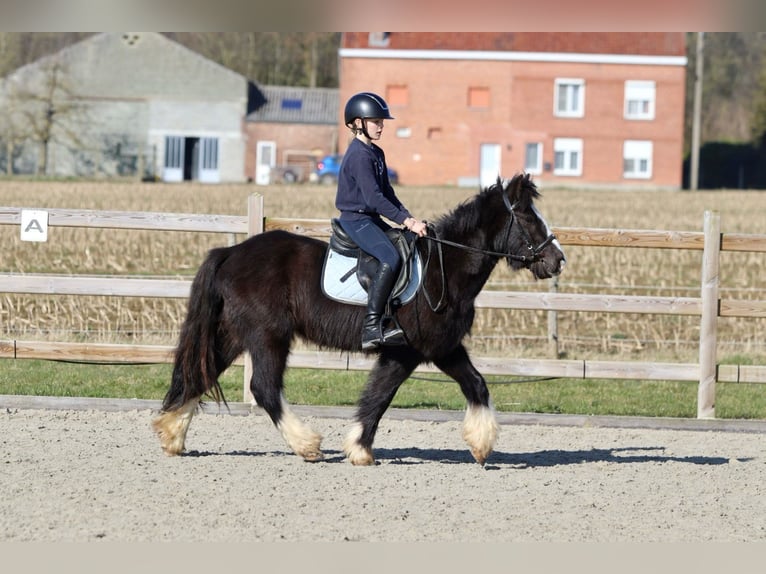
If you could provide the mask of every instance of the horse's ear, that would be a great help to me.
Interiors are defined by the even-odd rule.
[[[504,190],[507,194],[511,204],[515,204],[521,200],[522,200],[521,186],[522,184],[522,176],[519,174],[515,174],[511,180],[507,180],[505,184]]]
[[[503,189],[511,203],[517,205],[522,209],[527,209],[539,195],[535,184],[531,179],[530,173],[516,173],[511,180],[506,180]]]

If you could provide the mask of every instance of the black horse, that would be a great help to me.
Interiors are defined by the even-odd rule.
[[[336,302],[322,294],[320,276],[328,243],[277,229],[251,237],[234,246],[212,249],[195,276],[177,347],[171,384],[159,414],[152,423],[166,455],[177,455],[184,450],[187,429],[203,395],[226,402],[217,378],[243,352],[251,353],[253,368],[250,390],[259,405],[266,411],[292,450],[307,460],[321,460],[321,436],[300,420],[290,409],[283,395],[283,375],[293,339],[297,336],[326,348],[361,352],[361,333],[365,307]],[[429,237],[419,239],[416,246],[427,263],[422,287],[415,298],[397,311],[397,318],[406,334],[409,345],[374,349],[378,357],[359,400],[354,424],[342,446],[351,464],[364,465],[374,464],[372,446],[380,420],[401,385],[419,364],[431,362],[458,383],[467,401],[462,435],[477,462],[483,464],[493,449],[499,431],[486,382],[470,360],[462,341],[474,322],[476,299],[499,260],[505,258],[513,270],[527,268],[538,280],[559,274],[565,263],[564,254],[533,202],[540,194],[528,174],[518,174],[506,183],[500,179],[432,224]]]

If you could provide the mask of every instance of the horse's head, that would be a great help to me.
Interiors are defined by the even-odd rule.
[[[512,269],[528,268],[536,279],[550,278],[561,273],[566,262],[561,246],[552,233],[547,223],[535,206],[533,201],[541,195],[528,174],[517,174],[510,180],[502,181],[499,177],[495,186],[501,193],[508,220],[504,237],[498,237],[498,250],[509,254],[507,260]]]

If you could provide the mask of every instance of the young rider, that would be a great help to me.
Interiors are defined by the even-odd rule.
[[[368,303],[362,331],[362,349],[366,350],[382,345],[399,345],[405,342],[403,332],[395,325],[383,325],[383,313],[400,268],[401,258],[384,231],[392,228],[381,217],[402,225],[421,237],[426,234],[426,224],[413,217],[397,197],[389,181],[384,151],[374,142],[381,138],[385,120],[393,118],[384,99],[372,92],[361,92],[351,97],[346,104],[344,112],[344,123],[351,130],[354,137],[345,153],[340,170],[335,204],[340,212],[339,219],[341,226],[363,251],[375,257],[380,263],[368,290]]]

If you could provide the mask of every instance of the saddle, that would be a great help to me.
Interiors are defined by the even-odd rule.
[[[360,248],[343,229],[337,219],[333,218],[330,223],[332,231],[322,271],[322,288],[325,295],[340,302],[367,305],[367,292],[379,265],[378,260]],[[386,233],[399,253],[402,261],[400,272],[392,290],[391,301],[396,307],[405,304],[414,298],[422,278],[422,267],[418,252],[414,247],[417,236],[408,230],[390,229]]]

